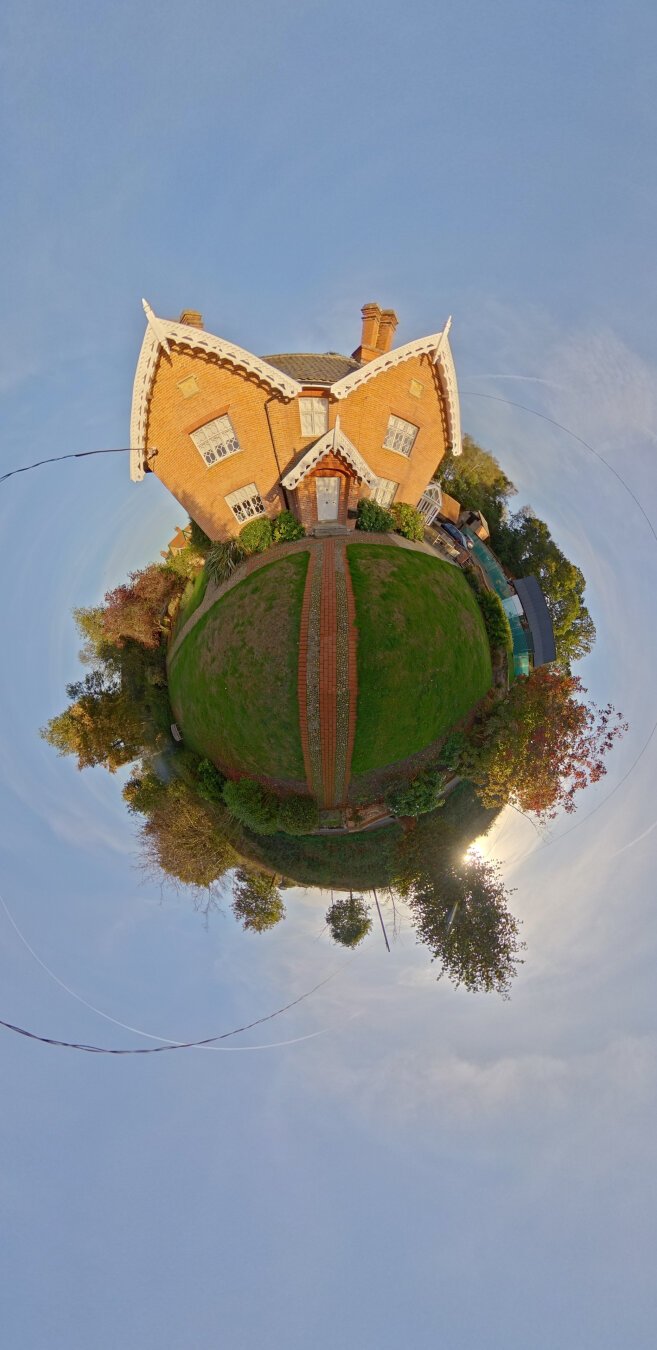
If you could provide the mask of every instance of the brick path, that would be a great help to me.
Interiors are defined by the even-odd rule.
[[[308,789],[325,810],[346,802],[356,721],[357,686],[355,608],[343,539],[329,538],[318,543],[312,552],[302,607],[298,680],[301,736]]]

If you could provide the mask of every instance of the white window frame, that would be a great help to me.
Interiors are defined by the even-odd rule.
[[[206,464],[209,467],[240,451],[241,447],[229,416],[224,414],[202,425],[190,433],[193,443]]]
[[[301,431],[302,437],[317,437],[326,433],[328,429],[328,399],[320,396],[299,397],[299,410]]]
[[[383,447],[404,455],[407,459],[411,453],[417,437],[419,428],[413,424],[391,413],[387,427]]]
[[[391,505],[394,500],[399,484],[397,481],[380,478],[371,495],[372,499],[385,508]]]
[[[255,483],[251,483],[225,496],[225,500],[238,522],[243,523],[255,518],[266,515],[266,509],[262,498]]]

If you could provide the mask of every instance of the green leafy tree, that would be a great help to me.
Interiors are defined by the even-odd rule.
[[[195,790],[182,780],[173,779],[155,801],[141,830],[142,863],[147,873],[202,890],[210,889],[237,863],[237,856],[223,828],[220,814],[200,798]]]
[[[508,498],[516,493],[515,486],[502,469],[496,458],[480,446],[470,436],[464,435],[462,443],[462,452],[460,456],[446,455],[441,463],[437,477],[447,493],[457,499],[465,508],[482,511],[491,529],[497,526],[507,513]]]
[[[504,699],[491,698],[474,721],[460,764],[460,772],[476,784],[483,803],[491,808],[508,802],[545,820],[554,818],[559,808],[572,813],[577,792],[600,779],[606,771],[604,758],[628,726],[610,704],[601,710],[581,697],[586,693],[579,679],[552,666],[542,666],[529,676],[517,679]]]
[[[140,709],[126,693],[117,677],[95,668],[81,681],[67,686],[67,694],[72,702],[64,712],[52,718],[41,731],[41,736],[61,755],[74,754],[79,769],[102,765],[112,772],[139,757],[144,743],[144,723]]]
[[[285,917],[285,905],[278,886],[277,877],[256,870],[240,868],[236,871],[233,886],[233,913],[245,930],[259,932],[265,931],[275,926]]]
[[[536,576],[544,593],[553,624],[558,661],[566,668],[592,650],[596,636],[593,622],[584,601],[585,579],[580,569],[566,558],[553,539],[545,522],[539,520],[530,508],[525,507],[500,526],[493,541],[497,554],[514,576],[531,575]]]
[[[335,900],[326,913],[326,921],[334,943],[353,949],[362,942],[372,928],[372,921],[369,915],[369,907],[362,896],[355,896],[350,893],[349,897]]]
[[[424,877],[416,880],[407,895],[418,939],[428,947],[434,960],[440,964],[440,976],[444,974],[457,986],[463,986],[471,992],[494,991],[507,998],[525,945],[519,938],[519,925],[507,906],[508,895],[498,869],[493,863],[475,857],[447,865],[437,877]]]
[[[166,790],[166,785],[155,773],[141,765],[126,782],[122,791],[122,795],[131,814],[149,815],[157,806]]]

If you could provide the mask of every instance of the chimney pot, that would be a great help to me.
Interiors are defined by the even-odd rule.
[[[398,323],[398,319],[394,310],[383,310],[380,315],[377,346],[381,353],[388,353],[391,349],[395,333]]]
[[[201,313],[191,310],[184,310],[180,315],[179,322],[183,324],[201,329],[203,329],[203,319]]]

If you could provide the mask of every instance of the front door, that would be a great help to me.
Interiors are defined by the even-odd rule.
[[[340,477],[317,477],[316,482],[317,508],[317,521],[333,521],[338,520],[340,496]]]

